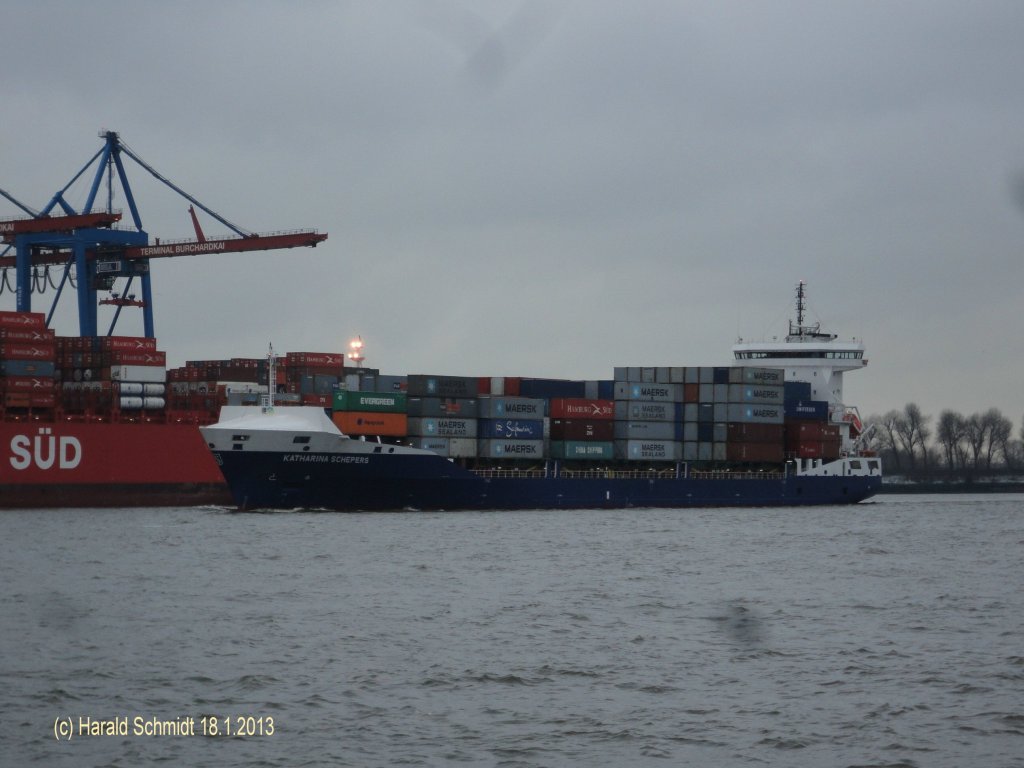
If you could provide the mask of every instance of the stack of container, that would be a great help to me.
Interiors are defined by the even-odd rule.
[[[300,352],[287,354],[284,359],[284,366],[286,386],[286,393],[299,396],[299,402],[304,405],[313,405],[331,409],[334,391],[338,389],[343,376],[344,355],[339,353]]]
[[[614,447],[615,458],[631,461],[679,462],[682,458],[683,428],[682,424],[683,368],[630,367],[615,369],[614,394],[615,398]]]
[[[785,449],[787,455],[801,459],[820,459],[828,461],[837,459],[841,452],[841,434],[838,426],[829,423],[829,402],[811,400],[811,384],[806,382],[785,382]]]
[[[334,393],[332,418],[334,422],[343,433],[354,436],[391,437],[403,437],[408,434],[407,395],[402,392],[384,393],[341,390]]]
[[[0,389],[4,414],[19,415],[32,412],[52,410],[56,405],[56,389],[55,384],[57,349],[54,333],[46,328],[45,314],[39,313],[0,311]]]
[[[57,342],[58,376],[61,382],[61,408],[68,417],[82,416],[128,420],[161,421],[165,415],[167,388],[166,354],[156,348],[156,340],[144,337],[105,336],[101,337],[58,337]]]
[[[505,459],[542,459],[544,455],[544,421],[546,401],[538,398],[490,395],[479,398],[478,438],[477,455],[482,458]]]
[[[614,458],[614,431],[615,403],[612,399],[554,398],[549,401],[549,433],[550,439],[549,454],[552,458],[566,460],[609,461]]]
[[[440,376],[416,374],[407,376],[407,394],[408,432],[412,446],[433,451],[443,456],[454,458],[471,458],[477,455],[478,416],[479,410],[479,379],[474,377]]]

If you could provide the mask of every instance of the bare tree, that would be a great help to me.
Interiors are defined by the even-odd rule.
[[[992,468],[993,458],[1000,453],[1006,458],[1006,447],[1012,433],[1012,422],[1004,416],[998,408],[990,408],[981,418],[985,440],[984,454],[986,471],[990,472]]]
[[[908,403],[902,413],[898,413],[893,423],[893,430],[898,441],[907,458],[910,472],[916,469],[918,454],[927,469],[928,457],[927,442],[930,436],[930,430],[927,425],[930,417],[924,415],[916,403]]]
[[[961,414],[947,409],[940,414],[937,425],[936,437],[942,449],[948,471],[952,473],[956,470],[956,464],[963,454],[958,449],[964,437],[965,427],[964,418]]]

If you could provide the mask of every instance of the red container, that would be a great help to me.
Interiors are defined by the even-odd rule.
[[[0,390],[13,393],[18,392],[23,393],[52,391],[54,387],[54,379],[45,377],[13,376],[9,377],[0,377]]]
[[[521,377],[504,377],[504,396],[519,396],[521,392]]]
[[[151,352],[157,350],[156,340],[152,338],[144,337],[110,336],[100,337],[100,349],[105,350],[117,350],[131,352]]]
[[[558,441],[610,441],[614,439],[614,422],[607,420],[574,420],[552,419],[550,425],[550,439]]]
[[[57,342],[54,331],[48,329],[20,328],[8,328],[0,327],[0,340],[22,342]],[[57,348],[60,349],[59,343]]]
[[[46,329],[46,324],[45,314],[41,313],[8,311],[0,311],[0,327],[5,328],[21,328]]]
[[[551,418],[558,419],[614,420],[614,401],[579,398],[554,398],[550,400],[549,414]],[[577,439],[575,438],[552,438],[556,439]]]
[[[781,444],[783,440],[783,425],[779,424],[749,423],[741,422],[730,422],[727,427],[727,441],[731,443],[772,443]]]
[[[162,351],[144,351],[140,352],[132,351],[113,350],[107,353],[110,365],[126,365],[153,366],[166,367],[166,353]]]
[[[478,377],[478,395],[487,395],[491,394],[491,377]]]
[[[53,341],[35,343],[11,341],[0,341],[0,358],[15,360],[56,361],[56,345]]]
[[[328,408],[332,407],[332,395],[304,394],[302,397],[302,405],[318,406]]]
[[[729,462],[750,463],[781,463],[784,459],[783,445],[779,444],[760,442],[727,443],[726,452],[726,457]]]
[[[683,384],[683,403],[694,403],[699,402],[699,384]]]
[[[339,367],[344,366],[344,355],[340,353],[325,353],[303,352],[296,353],[288,352],[285,357],[285,364],[289,367],[320,366]]]

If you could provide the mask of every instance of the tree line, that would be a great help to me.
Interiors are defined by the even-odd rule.
[[[1024,471],[1024,422],[1021,427],[1019,439],[1013,439],[1013,423],[997,407],[967,416],[949,409],[942,411],[933,427],[931,417],[924,414],[916,403],[909,403],[901,410],[892,410],[880,416],[872,416],[866,422],[870,431],[867,438],[868,446],[880,455],[888,474],[900,474],[916,478],[933,478],[942,476],[970,481],[978,477]]]

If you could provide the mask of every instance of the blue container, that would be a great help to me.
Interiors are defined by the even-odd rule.
[[[600,380],[598,383],[598,399],[610,400],[614,399],[614,380]]]
[[[2,360],[0,363],[0,374],[8,376],[37,376],[47,378],[52,378],[55,374],[55,362],[43,362],[28,360]]]
[[[520,396],[530,398],[585,398],[585,382],[581,381],[554,379],[529,379],[523,378],[520,383]]]
[[[784,384],[784,398],[787,403],[791,401],[806,401],[810,400],[812,395],[810,382],[800,381],[786,381]]]
[[[786,419],[793,419],[819,421],[825,421],[828,417],[828,401],[817,401],[808,400],[800,401],[786,402],[784,406]]]
[[[543,419],[534,420],[528,419],[505,419],[479,419],[478,424],[478,437],[482,439],[492,439],[499,440],[518,439],[543,440]]]

